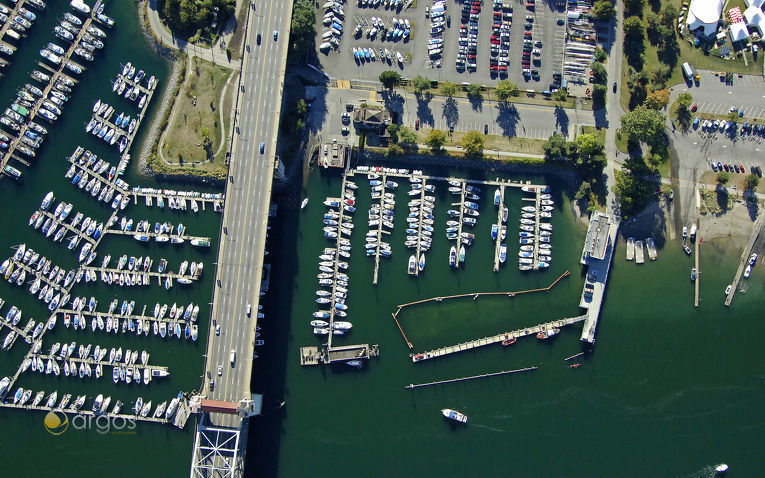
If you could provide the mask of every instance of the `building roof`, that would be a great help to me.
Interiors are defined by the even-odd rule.
[[[729,31],[732,43],[733,42],[743,41],[749,38],[749,33],[745,23],[742,21],[740,22],[732,23],[729,27]]]
[[[756,6],[749,6],[744,13],[744,17],[746,21],[750,27],[756,27],[760,30],[760,34],[765,33],[765,16],[760,8]],[[764,1],[762,0],[756,0],[759,1]]]
[[[689,10],[689,25],[690,23],[690,18],[693,17],[702,23],[709,25],[716,25],[721,16],[723,5],[723,0],[692,0]]]
[[[237,408],[238,404],[234,402],[230,402],[224,401],[203,399],[201,402],[201,407],[202,411],[211,412],[216,412],[228,414],[237,414]]]
[[[380,126],[390,124],[390,113],[384,109],[378,109],[360,108],[355,111],[354,120],[358,122],[362,122],[369,126],[379,125]]]
[[[746,0],[746,5],[749,7],[756,7],[761,8],[765,0]]]
[[[596,212],[591,217],[585,243],[585,253],[593,258],[602,260],[605,256],[607,247],[609,242],[609,230],[611,226],[611,222],[609,217]]]

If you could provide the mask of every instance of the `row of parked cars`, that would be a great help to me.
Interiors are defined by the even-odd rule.
[[[481,2],[478,0],[463,0],[460,29],[459,34],[459,45],[455,68],[459,71],[476,71],[477,65],[478,22],[481,9]]]
[[[494,12],[493,15],[492,34],[490,38],[490,53],[489,70],[491,74],[495,74],[506,75],[509,63],[510,45],[510,32],[512,24],[512,16],[513,10],[512,5],[506,1],[503,7],[503,0],[494,0],[493,7]]]
[[[428,41],[428,53],[430,60],[437,62],[440,66],[440,61],[443,51],[443,34],[447,23],[446,10],[446,0],[433,0],[431,6],[426,8],[426,16],[430,16],[430,38]]]
[[[711,166],[714,172],[722,171],[740,173],[744,174],[747,173],[747,170],[743,164],[735,165],[737,164],[728,163],[724,164],[718,161],[717,163],[712,162]],[[760,167],[756,165],[751,165],[749,172],[753,173],[760,177],[762,176],[762,171]]]
[[[386,9],[394,9],[399,10],[408,8],[412,4],[414,0],[358,0],[358,6],[361,7],[378,8],[376,7],[382,6]]]
[[[372,40],[379,37],[380,41],[391,41],[408,40],[411,32],[411,25],[408,19],[398,19],[393,17],[391,21],[391,25],[389,25],[380,17],[370,17],[369,23],[359,23],[353,32],[353,37],[358,38],[364,36]]]
[[[375,49],[371,47],[369,48],[361,48],[353,47],[352,50],[354,58],[357,62],[362,63],[379,60],[390,64],[394,61],[397,61],[401,67],[404,61],[404,56],[399,52],[391,51],[386,48],[379,48],[378,53],[375,53]]]

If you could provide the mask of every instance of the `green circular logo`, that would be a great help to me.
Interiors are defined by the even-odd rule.
[[[47,431],[53,435],[56,436],[63,434],[68,428],[69,424],[68,417],[62,412],[51,411],[46,414],[44,421],[44,426]]]

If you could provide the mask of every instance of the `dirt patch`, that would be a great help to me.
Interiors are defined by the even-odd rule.
[[[245,24],[247,16],[248,4],[247,2],[242,2],[241,8],[236,15],[236,23],[230,40],[227,46],[231,51],[231,59],[236,60],[242,57],[243,42],[245,30]]]
[[[195,57],[190,60],[188,72],[174,107],[174,111],[162,144],[162,158],[172,166],[184,166],[211,171],[224,167],[223,163],[225,146],[227,139],[226,125],[221,123],[221,107],[224,118],[228,116],[230,111],[226,111],[220,100],[231,71]]]

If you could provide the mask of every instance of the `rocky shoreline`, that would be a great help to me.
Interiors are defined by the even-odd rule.
[[[158,135],[160,134],[159,127],[166,110],[170,107],[177,84],[180,76],[182,63],[178,61],[177,55],[177,51],[166,47],[159,42],[148,25],[144,14],[146,6],[146,0],[139,0],[136,2],[137,8],[138,22],[144,37],[149,45],[161,56],[173,62],[173,67],[163,94],[159,108],[155,113],[151,123],[149,132],[145,138],[136,159],[138,175],[146,177],[154,177],[155,175],[147,163],[148,158],[152,147],[158,139]]]

